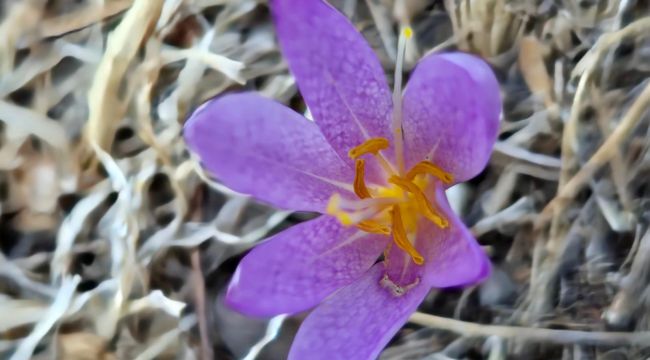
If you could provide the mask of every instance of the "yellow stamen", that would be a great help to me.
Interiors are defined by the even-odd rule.
[[[405,230],[398,205],[395,205],[392,210],[393,239],[396,245],[401,249],[411,256],[414,263],[418,265],[422,265],[424,263],[424,259],[420,253],[415,248],[411,243],[408,238]]]
[[[448,221],[438,214],[419,187],[412,182],[395,176],[391,176],[388,181],[394,184],[413,195],[420,212],[428,219],[441,228],[445,228],[449,225]]]
[[[389,145],[389,141],[384,138],[372,138],[367,140],[363,143],[351,149],[348,153],[349,157],[356,160],[360,156],[370,153],[377,155],[380,150],[388,149]]]
[[[326,213],[337,218],[342,225],[347,226],[355,225],[377,216],[385,210],[398,202],[396,199],[386,198],[370,198],[352,201],[342,198],[339,193],[334,193],[330,198],[326,208]],[[385,232],[378,226],[375,232]]]
[[[339,193],[334,193],[330,198],[326,210],[327,214],[331,215],[337,218],[342,225],[347,226],[351,225],[353,222],[351,216],[346,212],[340,209],[341,201],[341,197]]]
[[[414,179],[417,175],[424,174],[428,174],[433,176],[441,181],[446,184],[451,184],[454,180],[452,175],[439,167],[428,161],[423,161],[418,163],[409,170],[405,178],[410,181]]]
[[[355,194],[361,199],[370,198],[371,196],[367,187],[365,183],[365,161],[362,159],[357,159],[355,163],[355,173],[354,182],[353,186]]]
[[[389,227],[372,220],[365,220],[360,222],[355,226],[361,230],[370,233],[390,235],[391,231]]]

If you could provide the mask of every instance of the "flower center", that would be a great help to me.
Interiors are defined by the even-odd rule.
[[[334,216],[345,226],[355,226],[365,232],[392,236],[395,245],[409,255],[415,264],[422,265],[425,261],[414,245],[418,221],[423,217],[443,229],[449,226],[448,222],[437,208],[426,198],[425,191],[430,183],[430,176],[450,185],[454,180],[451,175],[429,161],[421,161],[403,174],[395,170],[391,163],[382,155],[381,151],[387,149],[390,144],[386,138],[371,138],[350,150],[348,156],[355,161],[355,173],[353,188],[358,200],[343,199],[337,192],[331,196],[327,209],[327,213]],[[386,181],[384,185],[366,184],[365,177],[366,160],[362,157],[372,155],[386,173]]]

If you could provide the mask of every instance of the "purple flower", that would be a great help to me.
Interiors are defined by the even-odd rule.
[[[226,300],[230,307],[253,317],[302,312],[318,305],[301,325],[290,352],[291,359],[374,359],[433,287],[441,288],[476,283],[490,274],[490,262],[461,220],[452,212],[445,196],[445,188],[476,176],[486,165],[497,135],[501,106],[498,83],[487,64],[472,55],[457,53],[429,55],[420,61],[402,94],[399,84],[392,95],[377,57],[349,21],[332,7],[319,0],[271,0],[271,7],[281,48],[315,121],[311,122],[286,107],[252,93],[231,94],[212,100],[194,113],[184,129],[187,143],[214,175],[231,188],[283,209],[321,212],[326,214],[277,234],[252,250],[241,262],[228,289]]]

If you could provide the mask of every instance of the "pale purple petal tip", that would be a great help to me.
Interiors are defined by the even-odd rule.
[[[287,230],[270,238],[255,248],[241,261],[229,286],[226,297],[226,303],[232,308],[246,315],[264,317],[287,313],[294,313],[306,310],[317,304],[334,291],[356,280],[374,263],[389,240],[388,237],[363,233],[353,227],[344,227],[334,218],[324,215],[316,219],[294,226]]]
[[[390,138],[390,118],[392,110],[391,93],[386,82],[383,70],[376,56],[365,40],[344,15],[322,0],[272,0],[270,4],[282,52],[288,63],[291,73],[295,76],[300,92],[325,136],[342,158],[347,160],[347,154],[350,149],[360,144],[369,137],[383,137]],[[368,176],[372,181],[376,175],[374,164],[369,164]]]
[[[499,84],[492,69],[485,61],[473,55],[460,52],[441,53],[439,56],[456,64],[464,69],[475,82],[482,96],[476,99],[484,104],[480,105],[484,110],[486,114],[490,114],[494,118],[489,123],[495,127],[489,130],[493,132],[498,132],[498,119],[502,109],[502,105]]]
[[[428,286],[417,286],[400,296],[396,296],[382,285],[382,279],[384,275],[384,265],[380,263],[375,265],[360,279],[334,294],[315,309],[302,324],[295,338],[288,359],[298,360],[343,359],[368,360],[375,359],[394,335],[408,319],[425,297],[429,290]]]
[[[331,195],[335,192],[349,194],[348,190],[340,187],[340,183],[349,184],[353,176],[352,169],[343,163],[322,135],[316,125],[283,105],[253,93],[242,93],[226,95],[210,101],[197,110],[186,123],[184,133],[187,144],[199,157],[208,170],[227,186],[239,192],[251,195],[260,200],[285,209],[323,212]]]
[[[431,54],[420,61],[406,87],[403,98],[403,124],[407,161],[408,167],[426,158],[454,175],[456,182],[462,182],[476,176],[487,164],[497,137],[501,107],[499,85],[492,71],[484,61],[474,56],[462,53]]]

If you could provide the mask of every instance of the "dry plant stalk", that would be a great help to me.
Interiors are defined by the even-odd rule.
[[[615,129],[598,150],[581,169],[562,186],[556,196],[547,205],[541,213],[536,222],[536,227],[542,227],[550,218],[552,212],[559,212],[558,207],[561,207],[566,201],[570,201],[595,173],[599,169],[618,153],[618,148],[627,137],[641,119],[650,106],[650,83],[648,83]],[[554,243],[550,247],[555,248]]]
[[[120,24],[108,37],[106,50],[96,71],[94,80],[88,94],[89,104],[89,115],[86,129],[88,142],[96,144],[102,149],[107,150],[112,143],[114,134],[124,114],[126,105],[122,99],[123,83],[132,60],[137,52],[146,41],[159,17],[163,6],[163,0],[137,0],[127,12]]]
[[[415,313],[410,318],[410,322],[437,329],[449,331],[467,336],[495,336],[511,340],[523,340],[531,342],[550,343],[573,345],[577,344],[584,345],[615,346],[620,345],[646,345],[650,340],[650,331],[640,332],[593,332],[547,329],[509,326],[487,325],[467,322],[421,313]]]

